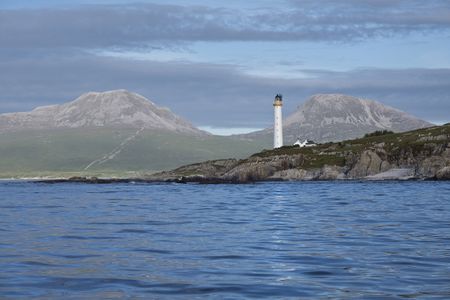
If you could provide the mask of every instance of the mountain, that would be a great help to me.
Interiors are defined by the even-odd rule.
[[[286,145],[293,144],[298,138],[303,139],[308,139],[319,142],[341,141],[361,137],[365,134],[380,130],[388,130],[396,132],[401,132],[433,126],[433,124],[420,119],[394,108],[382,104],[378,102],[339,94],[319,94],[313,96],[284,120],[283,132]],[[266,138],[273,135],[273,128],[269,128],[264,130],[244,135],[245,138],[256,139]]]
[[[138,128],[156,130],[161,130],[192,135],[206,135],[209,134],[196,128],[190,123],[173,113],[167,108],[159,107],[154,103],[142,96],[125,90],[116,90],[104,92],[90,92],[82,95],[74,101],[60,105],[55,105],[39,107],[30,112],[23,112],[3,114],[0,115],[0,131],[32,129],[80,128],[97,127],[126,128]]]
[[[0,177],[7,178],[16,177],[88,175],[100,175],[123,176],[132,172],[144,172],[167,169],[190,163],[206,160],[233,157],[242,158],[265,148],[259,141],[245,141],[230,137],[214,136],[198,129],[166,108],[162,108],[140,95],[123,90],[118,90],[101,93],[93,92],[84,94],[75,100],[65,104],[40,107],[30,112],[10,113],[0,115]]]
[[[273,130],[269,129],[242,136],[226,137],[214,136],[198,129],[166,108],[162,108],[140,95],[123,90],[118,90],[100,93],[92,92],[82,95],[74,101],[59,105],[40,107],[30,112],[12,113],[0,115],[0,177],[53,176],[108,174],[125,176],[130,172],[144,172],[168,169],[205,160],[222,159],[231,157],[243,158],[253,153],[272,147]],[[359,137],[367,133],[382,129],[401,131],[430,126],[430,124],[376,102],[342,95],[315,95],[295,112],[286,118],[284,132],[286,144],[292,144],[298,137],[312,139],[316,141],[341,140]]]

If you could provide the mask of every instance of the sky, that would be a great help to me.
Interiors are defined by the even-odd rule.
[[[284,114],[288,115],[311,96],[320,93],[340,93],[375,100],[435,123],[450,123],[450,0],[260,0],[256,1],[162,0],[143,1],[99,0],[0,0],[0,113],[30,110],[38,106],[68,102],[86,92],[125,89],[141,94],[161,106],[167,107],[199,127],[221,134],[244,132],[271,126],[274,94],[282,93],[284,97]]]

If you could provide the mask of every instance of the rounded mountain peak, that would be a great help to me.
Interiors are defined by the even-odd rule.
[[[344,105],[351,105],[360,104],[367,101],[362,99],[347,95],[339,94],[318,94],[311,96],[309,100],[305,103],[305,107],[309,107],[319,105],[334,106],[341,107]]]
[[[209,134],[196,128],[190,123],[174,113],[167,108],[159,107],[154,103],[140,95],[123,89],[103,92],[90,92],[83,94],[75,100],[64,104],[41,107],[30,112],[7,114],[9,115],[0,115],[0,128],[12,129],[41,128],[65,128],[98,127],[132,128],[169,131],[193,135],[206,135]]]
[[[101,92],[90,92],[83,94],[72,102],[68,103],[68,105],[86,105],[90,106],[95,105],[99,105],[104,109],[110,106],[115,106],[119,105],[119,107],[125,106],[127,107],[136,105],[141,106],[155,106],[155,104],[141,95],[134,93],[128,91],[123,89],[116,90]]]
[[[315,141],[333,141],[359,137],[371,132],[378,130],[391,130],[397,132],[405,131],[430,126],[431,124],[399,110],[375,101],[355,97],[341,94],[317,94],[312,96],[292,114],[287,117],[284,123],[289,140],[289,131],[292,136],[290,140],[294,140],[295,136],[304,136]]]
[[[156,106],[155,103],[138,94],[122,89],[103,92],[89,92],[82,95],[73,101],[60,106],[55,117],[56,127],[86,127],[93,126],[125,127],[155,129],[166,130],[178,132],[205,134],[185,120],[175,114],[166,108]]]

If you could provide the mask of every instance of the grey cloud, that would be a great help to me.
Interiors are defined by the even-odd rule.
[[[201,6],[160,5],[156,4],[109,5],[84,6],[68,9],[40,9],[0,10],[0,48],[44,48],[67,47],[91,49],[110,47],[126,48],[141,47],[148,47],[181,42],[208,41],[290,41],[294,40],[317,41],[348,41],[380,36],[388,36],[418,32],[448,31],[450,27],[450,4],[443,0],[420,1],[416,0],[409,1],[395,0],[391,1],[357,0],[335,1],[328,0],[322,1],[290,1],[292,6],[285,8],[262,9],[249,11]]]
[[[230,65],[183,63],[178,62],[166,63],[99,57],[83,53],[67,56],[58,52],[40,59],[18,57],[13,60],[0,58],[0,112],[30,110],[36,106],[70,101],[85,92],[94,90],[99,91],[123,88],[140,93],[159,104],[168,107],[198,125],[206,125],[232,127],[259,127],[270,126],[272,118],[272,97],[280,91],[285,97],[285,113],[291,112],[308,97],[316,93],[343,93],[377,100],[431,121],[449,121],[450,103],[450,69],[431,69],[385,70],[371,69],[346,72],[335,72],[320,70],[305,70],[310,79],[274,79],[247,75],[237,66]]]
[[[336,36],[336,40],[341,41],[362,39],[380,36],[390,36],[415,32],[427,33],[437,30],[448,30],[450,23],[450,3],[446,1],[432,0],[428,1],[416,0],[345,0],[339,1],[325,0],[321,1],[307,0],[291,0],[296,9],[286,15],[288,19],[287,24],[299,31],[315,33],[318,39],[333,40],[332,36]]]

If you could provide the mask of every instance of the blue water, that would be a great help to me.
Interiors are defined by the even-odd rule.
[[[125,298],[150,299],[244,299],[248,298],[381,299],[450,299],[450,182],[318,183],[267,183],[244,185],[123,184],[105,185],[63,184],[55,185],[19,182],[0,182],[0,298],[17,299],[39,298],[44,299],[121,299]]]

